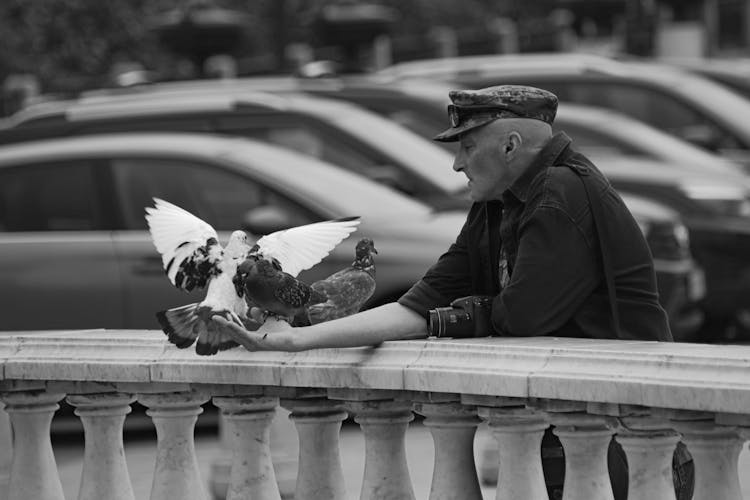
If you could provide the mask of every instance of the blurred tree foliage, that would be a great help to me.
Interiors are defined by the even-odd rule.
[[[149,25],[158,14],[187,5],[185,0],[1,0],[0,5],[0,83],[10,74],[26,73],[36,75],[45,92],[65,92],[106,85],[113,65],[118,62],[135,61],[166,79],[179,73],[176,58],[160,45]],[[246,12],[253,19],[239,57],[255,58],[267,65],[278,62],[283,50],[281,42],[310,42],[310,24],[322,7],[337,0],[215,0],[210,2],[218,7]],[[464,0],[460,3],[452,0],[372,0],[397,10],[400,15],[393,28],[393,36],[423,37],[435,26],[448,26],[480,32],[486,30],[488,20],[499,13],[498,2],[490,0]]]

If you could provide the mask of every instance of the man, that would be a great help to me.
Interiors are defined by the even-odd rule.
[[[416,285],[395,303],[388,304],[341,319],[296,329],[283,322],[269,321],[254,333],[216,316],[215,320],[239,343],[250,350],[299,350],[315,348],[373,345],[389,340],[427,337],[429,310],[446,306],[459,297],[480,295],[492,297],[489,321],[492,329],[479,335],[529,336],[543,335],[672,341],[667,315],[659,304],[652,258],[643,234],[619,196],[596,167],[572,148],[570,139],[563,132],[553,135],[551,127],[557,108],[557,96],[544,90],[522,86],[505,85],[473,91],[451,91],[449,111],[452,127],[434,138],[439,141],[461,141],[453,169],[466,175],[473,204],[457,240]],[[628,477],[620,447],[610,454],[610,469],[617,498],[624,498]],[[551,432],[545,440],[550,446],[559,446]]]

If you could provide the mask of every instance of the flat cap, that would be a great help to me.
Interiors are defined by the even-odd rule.
[[[452,102],[448,107],[448,112],[451,124],[450,128],[434,137],[436,141],[446,142],[457,141],[460,135],[470,130],[502,118],[524,118],[540,120],[550,124],[554,121],[557,109],[558,100],[556,95],[548,91],[530,86],[514,85],[501,85],[475,90],[454,90],[449,92],[449,96]]]

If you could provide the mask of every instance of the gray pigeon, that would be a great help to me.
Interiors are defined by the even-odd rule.
[[[376,288],[374,254],[378,254],[373,241],[369,238],[362,238],[357,244],[355,250],[355,259],[351,265],[333,274],[325,279],[314,282],[311,286],[312,290],[328,298],[325,302],[311,305],[307,308],[307,314],[310,324],[315,324],[350,315],[359,311],[364,304],[373,294]]]

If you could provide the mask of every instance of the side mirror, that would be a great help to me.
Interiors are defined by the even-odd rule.
[[[265,205],[252,209],[245,213],[242,223],[243,229],[255,235],[262,235],[269,234],[276,231],[287,229],[293,226],[293,221],[291,216],[286,211],[279,207],[270,205]]]

